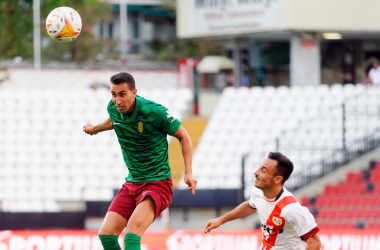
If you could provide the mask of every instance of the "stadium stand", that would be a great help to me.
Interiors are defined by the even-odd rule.
[[[9,70],[10,79],[0,86],[0,191],[1,211],[6,212],[55,212],[61,209],[57,202],[64,201],[110,201],[114,196],[113,190],[120,188],[128,171],[124,164],[117,139],[113,132],[106,132],[92,137],[83,133],[82,128],[85,123],[98,123],[108,117],[106,108],[111,96],[108,89],[102,87],[95,90],[89,87],[96,81],[107,83],[111,75],[118,72],[105,71],[55,70],[43,70],[39,73],[25,69]],[[169,72],[137,72],[132,72],[136,77],[138,93],[145,98],[153,100],[166,106],[179,119],[185,118],[191,108],[192,94],[188,89],[176,88],[173,84],[176,80],[176,74]],[[139,82],[139,78],[146,80]]]
[[[224,188],[242,188],[242,159],[245,155],[245,195],[247,198],[253,185],[254,173],[260,161],[267,156],[268,152],[278,150],[282,152],[292,160],[295,166],[294,173],[300,172],[309,164],[320,161],[327,155],[341,151],[343,147],[348,148],[357,140],[369,135],[380,126],[380,88],[348,84],[343,86],[339,84],[335,84],[330,87],[326,85],[299,87],[289,88],[285,86],[278,87],[226,88],[223,93],[218,104],[203,133],[193,157],[193,168],[200,187],[213,189]],[[318,176],[321,166],[315,170]],[[180,188],[184,188],[184,184],[180,183]]]
[[[368,169],[358,172],[349,172],[345,180],[336,185],[326,185],[323,193],[311,198],[305,197],[301,200],[302,205],[307,206],[314,215],[319,226],[323,229],[380,229],[380,161],[375,161],[370,163]]]

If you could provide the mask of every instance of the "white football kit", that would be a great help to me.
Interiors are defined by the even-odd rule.
[[[250,194],[249,205],[257,211],[261,222],[262,235],[262,250],[304,250],[306,246],[305,240],[316,234],[319,230],[314,218],[307,208],[302,206],[290,192],[284,188],[275,199],[271,200],[266,199],[260,189],[254,187]]]

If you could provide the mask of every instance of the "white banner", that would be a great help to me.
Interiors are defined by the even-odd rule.
[[[320,85],[321,83],[321,73],[320,54],[319,41],[315,40],[304,40],[294,35],[291,39],[291,60],[290,64],[291,70],[291,86]]]
[[[232,30],[250,28],[268,28],[278,26],[279,22],[279,15],[280,9],[278,0],[194,0],[192,3],[190,16],[191,16],[192,31],[193,35],[211,32],[219,32],[227,30]]]

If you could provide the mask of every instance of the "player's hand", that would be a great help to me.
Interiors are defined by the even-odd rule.
[[[96,132],[95,131],[95,127],[91,124],[87,124],[83,126],[83,131],[88,134],[92,136],[92,135],[96,135],[98,133]]]
[[[204,233],[208,233],[213,229],[217,228],[223,224],[221,218],[220,217],[213,219],[208,221],[208,222],[204,230]]]
[[[197,184],[197,180],[191,175],[193,174],[185,174],[184,178],[184,182],[189,186],[185,188],[188,190],[192,190],[192,194],[194,195],[195,193],[195,189]]]

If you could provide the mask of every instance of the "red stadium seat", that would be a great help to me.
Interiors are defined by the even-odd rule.
[[[379,182],[380,182],[380,175],[371,174],[370,179],[369,177],[369,181],[374,183]]]
[[[363,172],[359,172],[353,173],[355,172],[350,172],[349,174],[348,172],[347,178],[347,182],[354,182],[363,180],[364,175]]]
[[[307,206],[309,203],[309,198],[307,197],[303,197],[301,200],[301,205],[303,206]]]
[[[373,192],[376,193],[380,193],[380,182],[378,182],[374,184],[376,185],[375,186]]]
[[[379,230],[380,228],[380,223],[369,223],[366,225],[366,229]]]
[[[325,192],[326,194],[330,194],[335,192],[335,187],[331,185],[326,185],[325,188]]]

